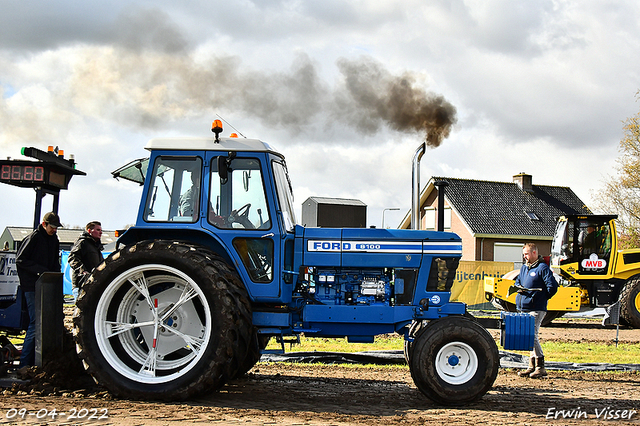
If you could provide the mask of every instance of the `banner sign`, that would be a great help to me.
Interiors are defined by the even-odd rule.
[[[466,303],[470,309],[496,309],[485,299],[484,292],[484,277],[495,277],[499,278],[508,272],[514,270],[514,266],[513,262],[473,261],[460,261],[451,291],[451,300]]]
[[[0,301],[15,301],[19,282],[15,263],[16,259],[16,252],[0,251]]]

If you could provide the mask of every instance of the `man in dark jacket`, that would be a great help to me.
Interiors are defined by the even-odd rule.
[[[22,241],[16,257],[16,267],[22,291],[27,305],[29,316],[29,325],[26,332],[20,362],[20,367],[35,365],[35,284],[41,274],[45,272],[60,272],[59,247],[59,241],[57,235],[57,228],[62,226],[58,215],[52,211],[44,215],[42,224]]]
[[[526,243],[523,248],[523,257],[525,261],[514,284],[532,290],[519,290],[516,299],[516,306],[519,312],[527,312],[533,316],[535,325],[534,334],[534,347],[530,354],[529,368],[518,373],[521,376],[527,376],[533,378],[539,378],[547,375],[544,365],[544,355],[539,340],[539,329],[547,310],[547,302],[557,291],[558,284],[549,267],[538,253],[537,246],[533,243]]]
[[[87,224],[83,233],[77,240],[69,253],[68,262],[72,270],[72,291],[75,299],[77,299],[80,289],[85,281],[91,273],[104,259],[102,254],[103,246],[101,242],[102,228],[101,223],[97,221],[92,221]]]

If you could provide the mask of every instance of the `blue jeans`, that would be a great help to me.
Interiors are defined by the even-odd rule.
[[[26,301],[29,317],[29,323],[25,337],[20,360],[20,367],[35,365],[35,322],[36,318],[35,307],[35,291],[23,292]]]

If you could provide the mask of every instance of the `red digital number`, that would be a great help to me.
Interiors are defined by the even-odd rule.
[[[43,167],[39,166],[36,166],[35,168],[34,177],[33,181],[43,181],[44,175],[44,171]]]
[[[22,176],[22,168],[23,167],[15,165],[17,166],[12,166],[11,177],[12,180],[20,180]]]
[[[41,166],[3,164],[0,169],[0,180],[5,181],[41,182],[45,181],[45,167]]]
[[[23,180],[32,181],[33,181],[33,167],[31,166],[26,166],[24,167]]]

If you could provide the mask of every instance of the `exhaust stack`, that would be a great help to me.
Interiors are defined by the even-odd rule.
[[[422,143],[415,152],[412,164],[412,195],[411,218],[411,229],[420,230],[420,217],[419,213],[420,205],[420,161],[426,150],[426,143]]]

